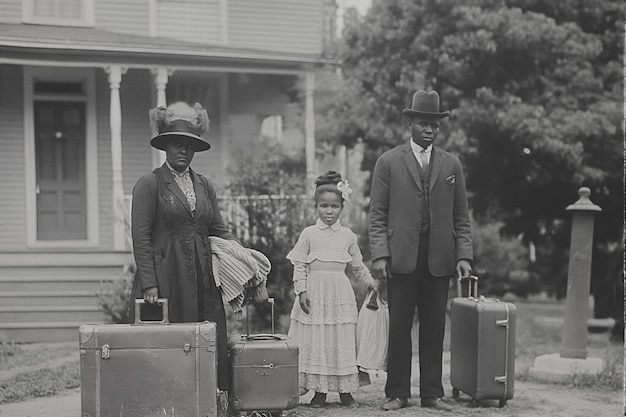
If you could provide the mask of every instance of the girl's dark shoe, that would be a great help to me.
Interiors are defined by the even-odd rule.
[[[353,396],[349,393],[340,393],[340,400],[342,405],[348,407],[357,407],[358,403],[354,400]]]
[[[315,394],[310,403],[309,406],[313,408],[321,408],[325,406],[326,400],[326,393],[315,392]]]

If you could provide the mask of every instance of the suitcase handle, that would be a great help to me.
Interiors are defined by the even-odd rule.
[[[161,306],[162,310],[162,320],[149,320],[145,321],[141,319],[141,305],[146,304],[145,300],[141,298],[137,298],[135,301],[135,320],[134,324],[136,325],[169,324],[168,303],[167,298],[159,298],[156,305]]]
[[[267,302],[271,304],[271,335],[275,335],[275,322],[274,324],[275,318],[275,301],[273,297],[268,297]],[[249,325],[249,316],[248,312],[249,312],[248,305],[246,305],[246,338],[250,338]],[[263,335],[258,335],[261,336],[265,336]]]
[[[284,335],[272,334],[258,334],[254,335],[249,335],[245,337],[248,340],[278,340],[276,341],[286,340],[286,338]]]
[[[462,297],[462,283],[467,280],[468,284],[468,299],[474,299],[478,298],[478,276],[474,275],[470,275],[470,277],[460,277],[457,281],[457,289],[458,297]]]

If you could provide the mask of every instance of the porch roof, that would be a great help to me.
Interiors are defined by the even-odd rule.
[[[107,65],[117,64],[132,67],[152,67],[156,66],[183,67],[218,67],[230,68],[234,66],[242,70],[270,70],[301,71],[312,65],[330,63],[331,61],[319,55],[297,54],[279,51],[239,48],[186,42],[168,38],[150,37],[117,33],[90,28],[21,24],[0,24],[0,63],[14,63],[26,61],[50,61],[83,66],[98,64]]]

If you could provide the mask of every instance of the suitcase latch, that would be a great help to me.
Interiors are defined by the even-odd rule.
[[[188,354],[191,350],[191,344],[189,343],[185,343],[183,346],[183,350],[185,354]]]
[[[256,369],[256,373],[262,376],[265,376],[270,375],[269,371],[267,370],[271,370],[274,369],[275,365],[273,364],[266,364],[264,365],[253,365],[254,368],[263,368],[265,369],[257,370]]]
[[[496,322],[496,326],[504,327],[508,327],[509,321],[508,319],[503,319],[505,320],[497,320]]]
[[[505,385],[507,381],[507,377],[505,376],[498,376],[494,378],[495,382],[500,383],[505,383]]]
[[[110,345],[108,344],[104,344],[101,348],[101,358],[107,360],[105,359],[110,359]]]

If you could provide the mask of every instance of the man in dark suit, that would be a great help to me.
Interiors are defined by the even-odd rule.
[[[460,161],[457,157],[433,145],[439,132],[440,120],[449,116],[450,112],[440,112],[438,92],[419,90],[414,94],[411,108],[403,109],[403,114],[408,117],[411,139],[381,155],[375,165],[371,189],[369,232],[374,278],[387,281],[390,320],[387,382],[385,389],[387,399],[382,408],[387,411],[406,407],[410,396],[412,351],[411,332],[416,307],[418,312],[419,332],[420,397],[422,406],[436,409],[451,410],[451,406],[442,400],[444,396],[442,381],[442,355],[449,282],[450,276],[469,277],[473,251],[464,175]]]

